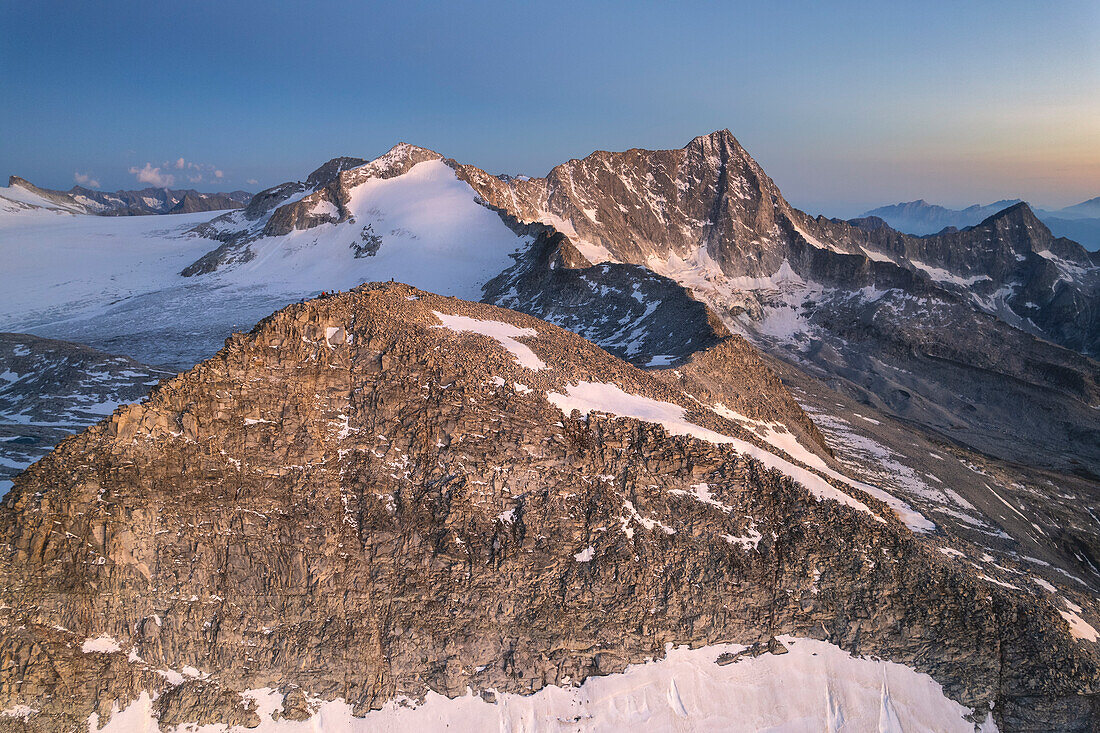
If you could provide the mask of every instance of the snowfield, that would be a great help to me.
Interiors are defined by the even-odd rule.
[[[305,294],[322,289],[349,289],[365,281],[397,280],[429,291],[475,301],[481,298],[483,284],[513,264],[510,255],[531,242],[513,233],[494,212],[477,203],[477,194],[441,160],[420,162],[403,175],[387,179],[371,178],[353,189],[349,208],[355,223],[327,224],[281,236],[262,239],[251,246],[256,258],[215,275],[239,285],[280,285],[288,293]],[[350,245],[359,241],[366,226],[382,241],[376,255],[354,258]]]
[[[472,692],[452,700],[433,692],[421,703],[395,699],[363,718],[353,718],[350,706],[341,701],[313,701],[314,716],[306,721],[274,720],[273,714],[281,708],[281,694],[271,689],[252,690],[243,695],[254,702],[261,721],[255,733],[364,733],[368,731],[411,732],[446,730],[469,732],[525,731],[529,733],[559,731],[613,732],[624,731],[769,731],[773,733],[800,733],[804,731],[906,733],[925,731],[974,733],[976,726],[963,718],[972,711],[945,697],[939,683],[903,665],[853,657],[832,644],[816,640],[779,637],[789,650],[787,654],[744,657],[730,664],[718,665],[718,658],[743,651],[740,645],[715,645],[692,650],[683,647],[668,650],[665,659],[629,666],[623,673],[591,678],[578,687],[549,686],[530,696],[499,693],[490,701]],[[113,716],[101,730],[105,733],[156,733],[161,730],[152,714],[153,700],[147,693]],[[227,726],[209,725],[188,729],[203,733],[227,732]],[[996,726],[988,716],[979,733],[996,732]],[[98,715],[89,718],[89,731],[98,729]]]
[[[255,258],[189,279],[178,273],[220,243],[188,233],[188,229],[215,217],[217,212],[177,215],[114,217],[72,215],[15,206],[0,209],[0,261],[5,263],[5,287],[0,292],[0,329],[80,342],[149,364],[186,368],[214,354],[232,332],[249,330],[257,321],[285,305],[324,290],[346,290],[368,281],[397,280],[438,293],[478,301],[484,284],[512,264],[511,254],[531,243],[510,230],[496,214],[478,203],[475,192],[441,161],[427,161],[394,179],[370,179],[353,189],[349,207],[355,220],[258,240],[251,245]],[[375,255],[356,258],[352,249],[368,226],[382,244]],[[0,194],[27,198],[22,189],[1,188]]]

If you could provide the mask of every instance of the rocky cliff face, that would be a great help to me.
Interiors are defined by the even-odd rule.
[[[1054,605],[982,577],[907,528],[886,504],[855,486],[803,464],[707,404],[738,389],[733,369],[717,384],[686,366],[680,379],[657,379],[564,330],[529,316],[388,284],[289,307],[230,340],[219,355],[155,389],[151,397],[74,437],[18,477],[0,509],[0,708],[23,712],[0,717],[0,729],[63,730],[103,722],[143,691],[153,692],[160,723],[223,722],[257,725],[260,715],[239,693],[265,686],[282,695],[280,716],[308,718],[312,701],[343,698],[361,715],[395,697],[492,689],[517,693],[621,670],[630,662],[664,654],[665,643],[764,642],[782,633],[826,639],[850,651],[900,661],[933,675],[950,696],[1007,730],[1087,730],[1098,721],[1096,645],[1077,640]],[[789,395],[735,344],[707,358],[741,365],[757,416],[795,410]]]
[[[643,367],[664,367],[679,363],[695,352],[717,343],[730,334],[715,314],[680,284],[640,266],[607,263],[591,265],[562,234],[547,229],[537,236],[529,249],[516,257],[516,264],[489,282],[484,289],[483,301],[533,315],[573,331],[621,358]]]
[[[1067,239],[1055,237],[1024,202],[1013,205],[964,230],[925,237],[913,237],[885,228],[846,227],[843,223],[821,219],[814,222],[821,235],[835,241],[865,248],[871,257],[885,258],[926,276],[938,286],[961,295],[983,311],[993,314],[1015,327],[1087,355],[1095,356],[1100,348],[1100,321],[1097,314],[1100,300],[1100,256]]]
[[[543,179],[499,179],[464,165],[456,168],[487,201],[524,221],[541,221],[561,229],[594,262],[605,260],[646,265],[664,274],[678,271],[687,279],[733,279],[732,287],[752,291],[751,281],[738,286],[737,278],[774,278],[785,262],[798,277],[854,291],[872,285],[883,289],[902,276],[887,267],[869,267],[865,261],[895,265],[940,288],[961,294],[979,309],[996,315],[1012,325],[1084,354],[1097,354],[1100,323],[1096,318],[1100,296],[1100,257],[1068,239],[1056,238],[1025,204],[1011,202],[974,228],[927,237],[915,237],[877,226],[874,230],[807,215],[790,206],[772,181],[727,130],[694,139],[681,150],[601,152],[557,166]]]

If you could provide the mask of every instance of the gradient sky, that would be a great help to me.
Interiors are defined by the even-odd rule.
[[[69,188],[78,173],[108,189],[139,187],[137,178],[174,177],[175,187],[252,190],[299,178],[336,154],[374,157],[399,141],[414,142],[494,172],[542,174],[558,162],[599,149],[680,147],[696,135],[728,127],[773,177],[792,203],[812,213],[851,216],[877,205],[918,198],[953,206],[1018,197],[1055,208],[1100,195],[1100,1],[910,2],[497,2],[209,2],[0,0],[0,174],[18,174],[46,187]]]

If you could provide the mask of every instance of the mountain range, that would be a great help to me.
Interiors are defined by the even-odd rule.
[[[948,228],[961,229],[976,225],[989,216],[1022,201],[1016,199],[999,201],[986,205],[974,205],[961,209],[952,209],[919,200],[880,207],[866,212],[862,217],[878,217],[897,230],[916,235],[934,234]],[[1075,205],[1056,210],[1034,209],[1034,213],[1051,231],[1054,235],[1071,239],[1094,251],[1100,249],[1100,196]]]
[[[180,214],[240,208],[252,198],[252,194],[241,190],[224,193],[204,193],[191,189],[146,188],[142,190],[106,192],[75,185],[68,192],[40,188],[17,176],[10,176],[8,187],[0,198],[0,208],[10,211],[28,206],[70,213],[110,216],[127,216],[161,214]]]
[[[531,727],[553,720],[567,729],[713,727],[737,730],[1093,730],[1100,722],[1100,364],[1100,255],[1053,233],[1026,203],[1008,203],[968,228],[914,237],[873,216],[844,221],[799,212],[726,129],[671,150],[600,151],[559,165],[542,178],[495,175],[406,143],[377,158],[336,157],[303,178],[258,193],[236,211],[152,217],[47,216],[48,198],[0,211],[0,252],[10,265],[0,304],[0,459],[12,488],[0,504],[0,731],[213,724],[285,731],[306,721],[325,730]],[[14,201],[28,189],[17,182],[0,193]]]

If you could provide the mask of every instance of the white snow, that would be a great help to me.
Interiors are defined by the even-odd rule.
[[[734,643],[693,649],[669,647],[663,659],[630,666],[622,673],[590,678],[581,686],[549,686],[529,696],[497,692],[495,703],[486,702],[472,690],[454,700],[430,691],[421,704],[405,699],[392,700],[361,718],[352,717],[352,707],[342,700],[310,700],[317,710],[309,721],[274,720],[273,714],[282,707],[280,694],[266,687],[249,691],[243,696],[255,702],[261,722],[255,733],[360,733],[383,730],[395,733],[450,730],[474,733],[567,730],[591,733],[631,730],[652,732],[709,731],[791,733],[806,731],[936,731],[940,733],[973,733],[974,725],[963,717],[973,712],[946,697],[934,679],[901,664],[854,657],[828,642],[782,636],[778,638],[789,650],[788,654],[745,657],[726,665],[715,664],[721,654],[737,654],[745,648]],[[150,696],[144,693],[124,710],[114,713],[102,733],[159,733]],[[225,731],[225,726],[203,726],[202,733]],[[988,718],[980,731],[992,733],[997,729]],[[89,717],[89,730],[99,728],[98,715]]]
[[[968,287],[978,282],[985,280],[991,280],[990,276],[984,275],[969,277],[963,277],[955,274],[948,270],[930,265],[918,260],[910,258],[909,262],[915,267],[927,273],[932,280],[942,283],[948,283],[964,287]]]
[[[529,241],[516,236],[494,212],[477,203],[477,194],[441,160],[421,162],[402,175],[390,179],[371,178],[352,189],[347,207],[356,222],[324,225],[276,237],[262,239],[252,245],[256,258],[238,266],[225,276],[235,282],[284,283],[294,292],[310,292],[316,289],[347,289],[365,281],[395,279],[433,292],[473,300],[480,299],[483,284],[513,264],[509,255]],[[383,242],[374,256],[353,259],[350,247],[368,223]]]
[[[896,263],[894,259],[887,255],[865,247],[861,247],[862,252],[870,259],[874,261]]]
[[[0,711],[0,717],[4,717],[17,718],[27,720],[39,710],[24,704],[19,704]]]
[[[729,513],[733,511],[732,507],[714,498],[707,483],[703,483],[691,485],[691,491],[679,489],[669,489],[670,494],[689,497],[701,503],[707,504],[716,507],[724,512]]]
[[[618,262],[609,250],[601,244],[591,242],[579,236],[571,220],[567,220],[545,211],[538,211],[537,220],[552,227],[566,236],[582,256],[594,265],[606,262]]]
[[[22,217],[46,214],[53,215],[61,214],[65,215],[82,213],[80,206],[62,204],[51,200],[37,194],[28,189],[18,185],[0,187],[0,213],[16,214]],[[43,207],[38,209],[30,207]]]
[[[309,213],[314,216],[327,216],[336,219],[339,215],[339,211],[335,204],[325,199],[320,199],[310,209]]]
[[[754,522],[747,530],[747,534],[743,536],[735,536],[728,534],[721,534],[722,538],[729,543],[738,545],[747,550],[753,550],[757,548],[759,543],[763,536],[755,527]]]
[[[1036,576],[1031,576],[1032,581],[1037,585],[1052,593],[1057,591],[1056,587],[1052,584],[1045,580]]]
[[[595,548],[591,545],[574,554],[574,559],[579,562],[589,562],[595,557]]]
[[[1072,636],[1077,639],[1093,642],[1100,640],[1100,633],[1079,615],[1082,610],[1081,607],[1064,598],[1063,600],[1068,610],[1059,609],[1059,613],[1065,621],[1069,624]]]
[[[794,225],[795,231],[805,239],[808,243],[817,248],[842,253],[846,251],[829,244],[823,242],[796,225]]]
[[[170,286],[174,282],[184,283],[178,272],[213,247],[210,240],[180,237],[182,231],[212,217],[211,213],[199,214],[125,217],[73,216],[42,218],[0,216],[0,258],[4,263],[4,288],[0,290],[0,320],[5,330],[31,319],[35,313],[56,317],[92,314],[111,303],[137,294]]]
[[[112,653],[120,651],[121,647],[118,641],[109,635],[103,634],[98,637],[92,638],[87,638],[83,643],[81,648],[83,653]]]
[[[745,441],[721,434],[690,422],[685,417],[685,409],[678,405],[627,393],[615,385],[595,382],[580,381],[566,386],[566,393],[551,392],[547,394],[548,400],[568,416],[575,409],[586,415],[593,410],[619,416],[661,424],[670,434],[690,436],[714,443],[731,444],[738,452],[752,456],[768,467],[776,469],[803,485],[819,500],[830,499],[872,515],[881,521],[869,507],[834,487],[818,475]]]
[[[519,365],[532,370],[539,370],[547,368],[544,362],[526,345],[515,340],[519,337],[537,337],[536,329],[518,327],[504,322],[492,320],[482,320],[460,315],[445,314],[437,311],[432,312],[442,323],[441,327],[460,332],[472,332],[492,338],[513,355]]]

